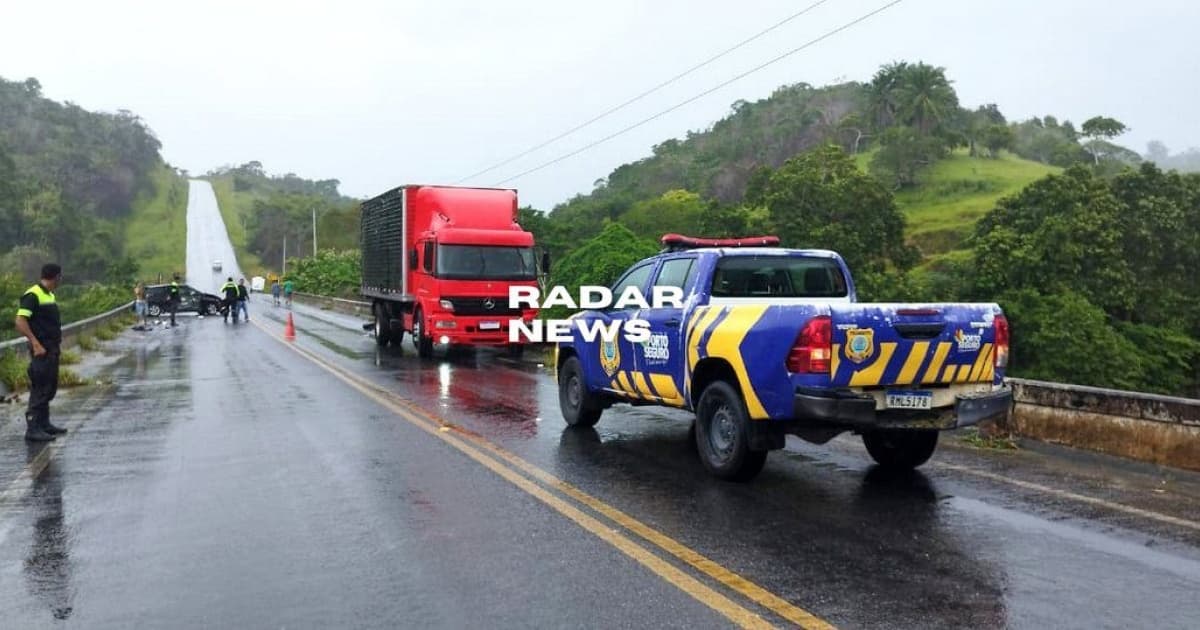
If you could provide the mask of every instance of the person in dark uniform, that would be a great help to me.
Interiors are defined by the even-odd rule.
[[[222,285],[221,290],[226,308],[224,315],[224,321],[228,322],[229,317],[232,313],[234,323],[237,323],[238,314],[237,313],[237,305],[239,293],[238,285],[234,283],[232,277],[228,277],[226,283]]]
[[[179,277],[177,273],[173,278],[172,282],[168,289],[168,306],[170,313],[170,326],[176,327],[176,316],[181,300],[181,295],[179,283]]]
[[[241,278],[238,283],[237,309],[243,316],[245,321],[249,321],[248,309],[247,306],[249,299],[249,292],[245,283],[245,279]]]
[[[24,439],[35,442],[53,441],[58,435],[68,431],[50,423],[49,404],[57,394],[60,353],[62,336],[60,314],[54,293],[61,279],[62,269],[58,264],[50,263],[42,267],[40,281],[28,289],[21,297],[15,323],[16,329],[27,339],[31,360],[27,372],[30,383],[30,394],[26,415],[27,429]]]

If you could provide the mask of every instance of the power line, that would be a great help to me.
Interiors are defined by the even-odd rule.
[[[856,18],[801,45],[737,75],[715,86],[685,100],[669,108],[577,149],[497,182],[494,186],[499,186],[541,170],[559,162],[563,161],[640,127],[729,85],[745,77],[806,49],[870,18],[902,2],[904,0],[892,0],[892,1]]]
[[[816,2],[762,30],[734,45],[633,97],[545,141],[484,169],[462,178],[454,184],[459,184],[507,165],[536,151],[575,133],[644,98],[664,88],[773,31],[827,2],[829,0],[817,0]]]

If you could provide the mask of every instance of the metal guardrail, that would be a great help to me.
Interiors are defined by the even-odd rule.
[[[63,346],[65,347],[73,344],[81,334],[97,328],[122,315],[131,312],[133,303],[132,301],[104,313],[71,323],[62,328]],[[27,356],[28,350],[26,338],[20,337],[15,339],[0,342],[0,353],[11,350],[22,356]]]
[[[330,309],[349,314],[356,315],[370,315],[372,308],[372,303],[370,302],[295,292],[292,298],[311,305],[328,306]]]

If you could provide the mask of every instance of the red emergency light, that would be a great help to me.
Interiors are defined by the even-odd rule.
[[[661,242],[666,251],[680,251],[697,248],[710,247],[726,247],[730,248],[745,247],[772,247],[780,245],[780,239],[776,236],[762,236],[714,239],[690,237],[672,233],[661,236]]]

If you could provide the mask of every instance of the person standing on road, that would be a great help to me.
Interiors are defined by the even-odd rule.
[[[278,279],[274,279],[272,283],[271,293],[272,291],[273,301],[275,306],[279,306],[280,304],[281,286]]]
[[[245,282],[245,278],[241,278],[238,283],[237,290],[237,307],[244,317],[244,321],[248,322],[249,320],[247,304],[249,300],[249,293]],[[235,312],[234,321],[237,322],[237,315]]]
[[[173,276],[173,280],[168,289],[168,308],[170,312],[170,327],[176,327],[176,316],[181,300],[181,293],[179,283],[179,274]]]
[[[225,307],[224,316],[224,321],[228,323],[230,314],[232,315],[235,323],[237,322],[237,312],[236,312],[238,296],[238,287],[233,281],[232,277],[228,277],[226,282],[222,285],[221,290]]]
[[[26,415],[27,429],[24,439],[34,442],[47,442],[68,431],[50,423],[49,404],[57,394],[61,340],[62,336],[60,314],[54,293],[61,279],[62,269],[58,264],[50,263],[43,266],[39,282],[28,289],[21,297],[15,321],[15,328],[26,338],[31,359],[27,372],[30,383],[30,394]]]
[[[147,314],[148,306],[145,294],[145,288],[143,282],[138,281],[134,288],[134,301],[135,313],[138,319],[138,323],[137,327],[140,329],[145,329],[147,325]]]
[[[294,287],[294,282],[289,278],[284,281],[284,291],[286,302],[287,307],[291,308],[293,299]]]

